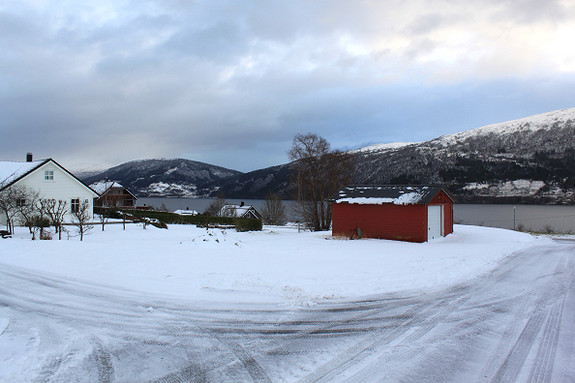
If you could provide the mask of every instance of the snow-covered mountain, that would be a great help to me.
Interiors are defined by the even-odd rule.
[[[454,134],[446,135],[426,142],[366,148],[355,152],[357,159],[356,182],[368,184],[389,183],[446,183],[461,201],[488,202],[488,201],[573,203],[575,183],[575,107],[502,123],[490,125]]]
[[[575,108],[570,108],[439,137],[427,142],[379,144],[348,152],[356,158],[355,184],[446,184],[460,202],[557,203],[575,203]],[[215,196],[221,192],[228,198],[263,198],[269,192],[279,193],[285,198],[294,197],[289,187],[291,164],[285,164],[245,173],[193,161],[178,159],[133,161],[113,168],[83,180],[91,182],[107,179],[118,181],[140,196],[200,197]]]
[[[373,145],[348,152],[356,158],[355,184],[445,184],[453,191],[459,202],[560,203],[575,203],[575,107],[483,127],[454,134],[446,135],[426,142],[410,143],[405,142]],[[284,164],[231,177],[221,182],[219,191],[232,198],[262,198],[269,191],[278,192],[286,198],[294,197],[289,188],[290,164]]]
[[[140,197],[199,197],[208,195],[213,190],[205,186],[213,183],[241,173],[241,172],[221,167],[200,162],[183,159],[152,159],[148,160],[131,161],[109,169],[98,174],[83,178],[83,181],[89,184],[107,179],[117,181]]]

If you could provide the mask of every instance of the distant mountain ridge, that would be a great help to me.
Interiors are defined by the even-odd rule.
[[[571,108],[478,128],[458,133],[445,135],[426,142],[378,144],[348,152],[356,159],[355,184],[443,184],[448,186],[459,202],[556,203],[575,203],[575,108]],[[292,165],[284,164],[244,173],[194,161],[178,159],[174,160],[154,160],[134,161],[112,168],[85,181],[107,178],[118,181],[140,196],[187,197],[214,197],[220,192],[228,198],[264,198],[268,192],[277,192],[285,198],[293,197],[289,184]]]
[[[184,159],[149,159],[147,160],[131,161],[111,168],[97,174],[84,178],[83,181],[89,184],[107,179],[117,181],[140,197],[202,197],[214,191],[205,189],[205,185],[213,183],[242,173],[241,172],[201,162]]]
[[[462,202],[523,202],[546,203],[575,203],[574,189],[575,185],[575,107],[497,124],[439,137],[429,141],[378,150],[357,151],[358,166],[356,172],[356,181],[367,184],[390,183],[445,183]],[[532,181],[542,181],[533,185]]]

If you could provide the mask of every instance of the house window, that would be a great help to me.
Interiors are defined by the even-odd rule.
[[[45,173],[44,177],[45,181],[50,181],[50,182],[54,180],[54,171],[52,170],[46,170]]]
[[[16,200],[16,206],[19,207],[23,207],[25,206],[27,201],[23,198],[20,198]]]
[[[80,199],[76,198],[77,199],[71,199],[71,213],[78,213],[79,211],[80,203]]]

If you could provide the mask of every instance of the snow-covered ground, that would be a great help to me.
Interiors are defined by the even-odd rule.
[[[493,269],[506,255],[533,244],[537,239],[528,234],[491,228],[456,225],[454,234],[433,242],[420,244],[368,239],[350,241],[332,238],[329,232],[300,232],[294,227],[267,227],[261,232],[238,233],[234,230],[211,229],[207,231],[193,226],[173,225],[166,230],[149,227],[145,230],[139,225],[128,225],[125,232],[121,225],[107,225],[103,233],[97,225],[82,243],[76,237],[68,240],[31,241],[26,229],[20,228],[14,238],[0,242],[0,263],[99,284],[189,300],[201,300],[264,301],[274,303],[304,305],[323,300],[414,289],[434,289],[469,279]]]
[[[241,233],[173,225],[167,230],[131,225],[124,232],[121,225],[108,225],[103,233],[97,228],[81,242],[76,237],[60,241],[31,241],[25,230],[19,230],[13,239],[0,240],[0,382],[296,382],[471,381],[573,381],[575,372],[572,368],[575,302],[573,240],[557,242],[507,230],[457,225],[454,234],[431,243],[417,244],[378,240],[335,240],[326,233],[297,232],[296,228],[267,228],[261,232]]]

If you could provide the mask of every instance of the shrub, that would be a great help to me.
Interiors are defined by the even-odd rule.
[[[36,240],[36,234],[40,232],[40,239],[51,239],[51,238],[50,234],[45,234],[45,229],[50,226],[50,221],[48,218],[40,216],[32,216],[26,223],[26,225],[29,229],[32,235],[32,240]],[[48,235],[50,238],[47,238]]]
[[[235,227],[238,232],[253,231],[261,231],[262,229],[262,221],[258,219],[249,219],[245,218],[243,219],[235,219],[234,222]]]
[[[40,235],[40,239],[43,240],[52,240],[52,234],[48,231],[42,231]]]

